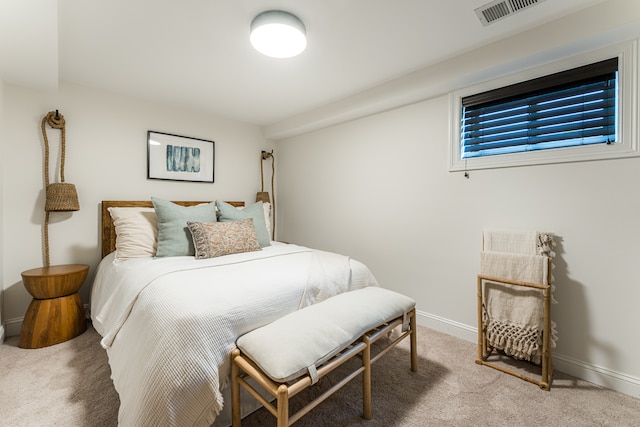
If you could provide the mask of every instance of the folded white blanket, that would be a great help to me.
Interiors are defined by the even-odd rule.
[[[491,230],[484,230],[483,235],[483,251],[531,255],[537,255],[537,237],[538,233],[534,231]]]
[[[485,281],[484,288],[484,313],[488,340],[490,345],[514,357],[539,363],[541,359],[544,323],[543,297],[542,290],[497,282]],[[481,252],[481,274],[495,278],[544,285],[549,285],[549,256],[513,253],[491,252]],[[551,334],[551,345],[555,345],[557,337],[553,323]]]
[[[483,251],[530,255],[544,255],[553,258],[555,255],[553,248],[555,244],[553,237],[550,233],[536,231],[502,230],[483,230]]]
[[[497,278],[531,283],[543,285],[548,285],[548,276],[549,258],[545,256],[483,251],[481,254],[481,274]]]
[[[540,290],[490,282],[485,282],[484,294],[485,298],[487,338],[492,347],[502,350],[507,354],[517,358],[539,363],[542,354],[543,308]]]

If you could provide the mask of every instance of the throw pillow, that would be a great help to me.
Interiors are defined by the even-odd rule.
[[[236,220],[252,218],[256,233],[259,245],[262,247],[270,246],[270,236],[266,229],[264,209],[263,204],[261,201],[254,204],[241,210],[240,210],[229,204],[219,200],[215,202],[220,214],[220,222],[236,221]]]
[[[156,247],[158,231],[157,216],[153,208],[123,207],[110,207],[108,210],[113,221],[116,234],[116,250],[115,259],[121,260],[132,258],[153,257],[156,253]]]
[[[190,231],[193,238],[196,259],[203,259],[216,257],[226,255],[261,250],[256,235],[252,218],[242,220],[227,222],[187,222]]]
[[[187,221],[202,222],[216,222],[216,216],[215,203],[204,204],[200,205],[185,207],[163,199],[151,197],[158,219],[158,239],[156,257],[177,256],[193,256],[195,251],[190,231],[187,225]]]

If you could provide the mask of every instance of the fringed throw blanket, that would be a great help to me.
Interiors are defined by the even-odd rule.
[[[541,360],[544,323],[543,302],[542,292],[538,289],[495,282],[485,281],[483,306],[484,306],[483,318],[486,328],[487,340],[492,347],[502,350],[507,354],[519,359],[523,359],[539,364]],[[485,231],[483,238],[484,250],[481,254],[481,274],[496,278],[545,285],[549,284],[549,259],[555,255],[552,250],[554,243],[551,235],[547,233],[531,232]],[[555,346],[557,338],[555,323],[552,322],[552,329],[550,339],[551,345]]]

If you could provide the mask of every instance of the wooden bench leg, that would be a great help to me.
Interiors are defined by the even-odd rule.
[[[411,359],[411,372],[417,372],[418,363],[417,346],[416,313],[414,308],[410,314],[410,330],[411,328],[410,337]]]
[[[369,337],[365,335],[363,339],[366,345],[365,349],[363,350],[362,357],[363,365],[364,369],[363,374],[363,418],[367,420],[371,420],[371,345]]]
[[[277,393],[277,427],[288,427],[289,408],[288,402],[289,404],[288,388],[285,384],[281,384],[278,388]]]
[[[232,384],[231,382],[232,392],[232,427],[241,427],[241,420],[240,397],[240,385],[238,381],[240,373],[240,369],[234,361],[234,359],[240,355],[240,351],[238,349],[234,349],[231,354],[231,376]]]

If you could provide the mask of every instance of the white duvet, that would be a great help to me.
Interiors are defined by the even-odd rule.
[[[91,308],[93,325],[103,338],[101,343],[107,351],[114,384],[120,398],[119,422],[120,426],[209,426],[224,405],[221,390],[227,386],[229,373],[229,354],[239,336],[304,306],[318,302],[335,294],[378,284],[370,271],[361,263],[344,256],[298,246],[275,243],[261,251],[230,255],[205,260],[183,257],[133,259],[114,263],[112,254],[106,257],[99,266],[92,289]]]

